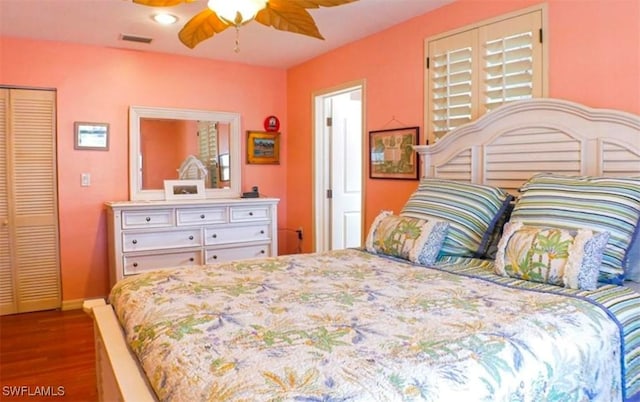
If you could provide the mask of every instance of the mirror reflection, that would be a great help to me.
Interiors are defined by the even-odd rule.
[[[230,124],[222,122],[174,119],[140,118],[141,187],[144,190],[162,189],[164,180],[175,179],[202,179],[205,184],[205,188],[214,189],[230,188]]]
[[[240,196],[241,179],[241,147],[240,114],[234,112],[131,106],[129,112],[129,173],[130,195],[131,201],[144,200],[165,200],[164,180],[202,179],[205,184],[205,198],[236,198]]]

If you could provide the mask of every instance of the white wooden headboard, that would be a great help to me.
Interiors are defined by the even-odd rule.
[[[421,157],[422,167],[422,177],[434,177],[493,185],[506,189],[513,193],[531,176],[540,172],[551,172],[569,175],[640,176],[640,116],[614,110],[590,108],[576,103],[554,99],[541,98],[511,103],[494,110],[475,121],[453,130],[433,145],[422,145],[414,147]]]

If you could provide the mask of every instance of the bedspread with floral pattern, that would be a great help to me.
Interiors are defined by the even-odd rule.
[[[127,342],[138,357],[159,399],[165,401],[520,401],[620,401],[623,397],[621,330],[616,322],[601,308],[579,297],[528,290],[438,269],[432,269],[374,255],[358,250],[344,250],[318,254],[296,255],[151,272],[124,279],[115,286],[109,298],[126,333]]]

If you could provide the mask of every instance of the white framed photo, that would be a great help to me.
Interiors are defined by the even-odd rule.
[[[165,200],[203,199],[206,197],[205,189],[203,180],[164,180]]]
[[[94,150],[109,151],[109,123],[74,122],[74,128],[75,136],[74,149],[79,150]]]

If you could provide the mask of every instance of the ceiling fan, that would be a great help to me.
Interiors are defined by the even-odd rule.
[[[307,9],[323,7],[331,7],[353,2],[358,0],[208,0],[208,7],[190,19],[179,32],[179,39],[186,47],[193,48],[201,42],[232,26],[238,30],[241,26],[253,20],[266,26],[270,26],[276,29],[300,34],[320,39],[324,39]],[[134,3],[155,7],[168,7],[177,5],[181,3],[190,3],[198,0],[133,0]],[[236,53],[238,49],[238,41],[236,37]]]

